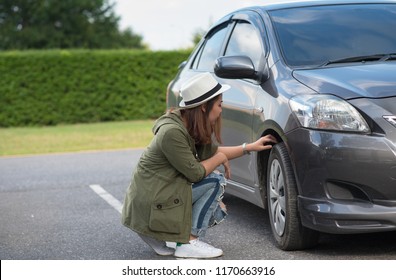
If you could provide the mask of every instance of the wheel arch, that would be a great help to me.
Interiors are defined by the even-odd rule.
[[[257,167],[257,173],[259,188],[262,201],[265,209],[269,208],[268,207],[267,196],[267,191],[266,184],[267,180],[268,161],[270,154],[271,150],[265,150],[257,153],[256,163]],[[269,120],[264,123],[265,130],[257,136],[262,137],[270,134],[276,137],[278,143],[286,142],[286,138],[284,133],[280,126],[276,122]]]

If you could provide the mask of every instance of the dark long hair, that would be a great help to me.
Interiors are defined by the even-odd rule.
[[[199,106],[191,108],[183,109],[181,111],[182,118],[184,119],[188,132],[198,145],[206,144],[210,144],[213,140],[220,144],[222,143],[221,136],[221,117],[218,118],[213,126],[211,124],[209,121],[209,114],[218,98],[221,98],[221,95],[216,97]],[[203,105],[205,107],[205,111],[201,109]]]

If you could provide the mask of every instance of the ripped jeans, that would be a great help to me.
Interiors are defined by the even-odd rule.
[[[204,237],[207,229],[223,221],[227,215],[226,209],[223,209],[220,205],[224,193],[224,189],[226,182],[224,176],[220,173],[213,172],[199,182],[192,185],[192,229],[191,234],[198,237]]]

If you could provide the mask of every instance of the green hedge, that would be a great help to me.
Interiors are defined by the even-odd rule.
[[[0,52],[0,127],[39,125],[53,125],[61,123],[81,123],[156,118],[166,110],[165,95],[167,85],[177,72],[178,65],[189,56],[189,51],[166,51],[158,52],[127,50],[93,51],[85,50],[59,51],[52,51]]]

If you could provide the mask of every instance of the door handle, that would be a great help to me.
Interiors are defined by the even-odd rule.
[[[263,107],[257,107],[256,106],[255,111],[259,113],[263,113],[264,111]]]

